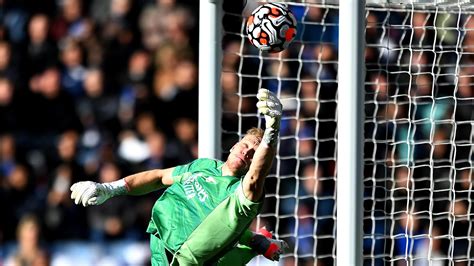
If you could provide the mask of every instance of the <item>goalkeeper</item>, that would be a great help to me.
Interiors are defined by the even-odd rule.
[[[272,240],[270,235],[253,234],[247,229],[261,209],[263,202],[264,181],[270,170],[275,153],[275,147],[278,139],[282,109],[279,99],[271,92],[265,89],[260,89],[257,96],[259,112],[265,115],[266,126],[265,131],[255,128],[248,130],[244,138],[235,144],[225,162],[212,159],[198,159],[188,164],[165,169],[157,169],[138,173],[110,183],[97,183],[89,181],[74,183],[71,188],[71,198],[85,206],[101,204],[111,197],[122,195],[141,195],[163,188],[167,188],[154,205],[147,232],[151,234],[150,245],[152,256],[151,260],[153,265],[199,265],[216,263],[222,265],[246,264],[255,254],[262,254],[269,259],[278,260],[285,242]]]

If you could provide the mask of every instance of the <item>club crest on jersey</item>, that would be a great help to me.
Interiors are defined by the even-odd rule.
[[[212,177],[204,177],[202,173],[196,173],[191,175],[184,181],[183,186],[184,191],[188,200],[193,199],[191,198],[197,197],[201,202],[205,202],[208,197],[209,197],[203,186],[199,183],[199,177],[203,177],[203,178],[207,183],[217,184],[216,180]]]

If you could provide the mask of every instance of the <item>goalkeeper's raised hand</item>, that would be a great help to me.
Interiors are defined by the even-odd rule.
[[[265,120],[266,124],[265,132],[263,137],[263,141],[269,145],[274,146],[276,145],[278,139],[280,128],[280,124],[282,113],[282,105],[280,101],[276,95],[272,92],[266,89],[259,89],[257,96],[259,100],[257,105],[259,112],[265,116]]]
[[[115,196],[127,194],[127,187],[126,183],[124,179],[119,180],[114,182],[106,183],[98,183],[90,181],[86,181],[78,182],[72,185],[70,189],[71,191],[71,199],[73,199],[76,204],[81,204],[85,207],[93,205],[99,205],[103,203],[110,198]]]

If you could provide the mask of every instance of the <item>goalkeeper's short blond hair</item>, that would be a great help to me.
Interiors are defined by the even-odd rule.
[[[260,128],[254,127],[253,127],[248,130],[247,129],[246,135],[252,135],[256,137],[261,141],[263,137],[264,133],[264,130]]]

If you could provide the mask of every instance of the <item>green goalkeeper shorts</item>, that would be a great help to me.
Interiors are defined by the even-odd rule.
[[[234,262],[242,260],[247,260],[244,264],[250,260],[255,254],[247,248],[239,247],[235,246],[241,236],[261,210],[263,201],[257,202],[253,202],[247,199],[244,194],[240,185],[237,190],[217,206],[191,234],[188,239],[180,248],[176,253],[172,265],[202,265],[212,259],[216,262],[221,261],[231,261],[225,256],[231,256]]]

